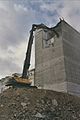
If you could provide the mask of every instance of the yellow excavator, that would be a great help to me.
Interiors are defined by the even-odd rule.
[[[30,35],[29,39],[28,46],[25,59],[23,69],[22,75],[20,78],[18,75],[14,75],[10,77],[9,81],[7,82],[6,86],[20,86],[18,85],[23,86],[21,85],[26,86],[31,86],[32,81],[33,80],[29,79],[29,77],[28,73],[30,65],[31,51],[33,42],[33,38],[34,38],[33,34],[36,29],[44,28],[45,29],[49,29],[53,31],[57,34],[56,31],[51,28],[49,28],[43,24],[39,24],[39,25],[34,24],[33,23],[32,28],[30,32]]]

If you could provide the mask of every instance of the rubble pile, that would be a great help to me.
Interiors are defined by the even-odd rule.
[[[75,96],[70,95],[66,93],[61,93],[53,91],[46,90],[42,90],[34,88],[10,88],[0,94],[0,120],[80,120],[80,98]]]

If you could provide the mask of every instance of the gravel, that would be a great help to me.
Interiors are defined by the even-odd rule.
[[[34,88],[9,88],[0,94],[0,120],[80,120],[80,97],[70,95],[66,93],[62,93],[48,90],[42,90]]]

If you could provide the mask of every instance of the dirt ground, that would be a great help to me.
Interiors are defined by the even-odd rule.
[[[80,99],[79,97],[70,95],[66,93],[61,93],[53,91],[46,90],[42,90],[34,88],[10,88],[0,94],[0,120],[80,120]]]

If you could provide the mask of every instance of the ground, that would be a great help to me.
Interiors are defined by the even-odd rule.
[[[42,90],[34,88],[10,88],[0,94],[0,120],[80,120],[80,97],[70,95],[66,93],[62,93],[48,90]]]

